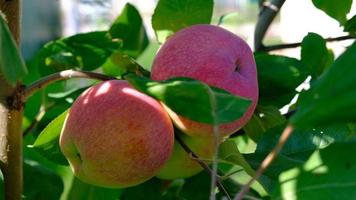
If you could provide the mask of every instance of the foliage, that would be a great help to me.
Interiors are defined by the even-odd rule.
[[[274,147],[287,124],[293,124],[295,130],[275,160],[258,181],[253,186],[248,195],[256,199],[356,199],[355,186],[356,160],[353,156],[356,152],[356,85],[356,41],[351,45],[336,59],[332,50],[327,48],[326,40],[316,33],[308,33],[301,42],[300,59],[262,52],[255,52],[259,84],[259,103],[253,116],[243,128],[220,146],[218,160],[219,173],[228,192],[232,196],[252,177],[264,158]],[[139,11],[132,4],[127,4],[108,30],[88,32],[48,42],[39,51],[35,58],[27,63],[27,68],[3,19],[0,16],[0,78],[4,77],[11,85],[22,80],[26,85],[46,75],[66,69],[96,70],[112,76],[126,79],[137,89],[161,101],[176,112],[188,118],[201,122],[213,124],[230,122],[240,117],[250,104],[250,100],[235,96],[223,90],[209,86],[199,81],[182,77],[160,82],[150,80],[148,71],[138,64],[137,60],[142,54],[150,42]],[[25,109],[24,128],[29,130],[24,143],[24,171],[25,183],[24,198],[29,199],[143,199],[151,200],[188,199],[208,199],[210,191],[210,175],[205,172],[183,180],[166,181],[154,178],[140,185],[124,189],[112,189],[96,187],[82,182],[74,177],[67,162],[60,151],[58,141],[67,112],[75,98],[94,82],[73,79],[53,84],[28,99]],[[152,17],[152,24],[158,41],[163,42],[168,36],[185,27],[195,24],[211,22],[214,5],[212,0],[159,0]],[[314,5],[339,22],[350,35],[355,35],[356,17],[346,19],[353,0],[312,0]],[[309,79],[310,89],[297,92],[296,88]],[[296,95],[298,100],[290,106],[287,113],[281,113],[279,109],[289,104]],[[223,194],[217,191],[217,197],[222,200]],[[4,185],[1,178],[0,184],[1,190]]]

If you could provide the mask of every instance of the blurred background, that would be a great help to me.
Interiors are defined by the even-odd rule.
[[[138,60],[141,64],[145,66],[149,65],[155,53],[159,46],[155,39],[155,35],[151,26],[151,18],[156,4],[158,0],[95,0],[33,0],[29,1],[23,1],[22,40],[22,52],[26,59],[30,59],[42,45],[51,40],[62,37],[73,35],[77,33],[98,30],[103,30],[109,27],[111,22],[120,14],[121,10],[128,1],[137,7],[141,14],[144,20],[145,27],[151,40],[150,45]],[[314,7],[311,0],[300,0],[296,1],[286,1],[281,11],[268,31],[264,42],[266,45],[283,43],[300,42],[305,35],[309,32],[315,32],[321,35],[325,38],[330,37],[335,37],[344,35],[342,29],[336,21]],[[214,14],[212,24],[218,24],[222,16],[224,16],[220,22],[222,26],[244,38],[252,47],[254,26],[256,22],[258,14],[258,0],[215,0]],[[328,47],[333,49],[336,56],[341,53],[350,41],[328,43]],[[298,58],[300,53],[299,47],[293,49],[283,50],[276,53]],[[356,6],[354,3],[349,17],[356,12]]]

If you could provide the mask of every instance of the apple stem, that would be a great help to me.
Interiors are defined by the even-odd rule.
[[[287,140],[292,133],[294,129],[294,127],[290,124],[286,126],[280,137],[278,142],[271,152],[265,158],[253,177],[250,180],[247,184],[246,183],[237,195],[236,194],[235,200],[242,200],[244,196],[249,190],[250,187],[264,172],[276,157],[281,150],[285,144]]]
[[[200,159],[198,155],[191,150],[189,146],[187,146],[184,142],[179,136],[178,134],[175,134],[175,138],[181,146],[193,159],[194,160],[207,172],[212,176],[214,176],[216,184],[220,191],[221,192],[225,195],[228,200],[231,200],[231,198],[226,190],[223,185],[219,177],[216,173],[214,173],[212,169],[203,161]]]
[[[60,72],[59,72],[49,75],[38,80],[33,83],[25,88],[23,96],[24,101],[25,101],[36,92],[50,84],[55,82],[57,81],[64,80],[72,78],[80,78],[95,79],[104,81],[107,80],[112,80],[117,78],[98,73],[86,71],[72,70],[65,70]]]

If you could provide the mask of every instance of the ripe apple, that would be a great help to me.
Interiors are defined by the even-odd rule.
[[[175,77],[190,77],[204,82],[212,86],[224,89],[233,94],[247,98],[253,101],[242,117],[230,123],[222,124],[219,127],[220,136],[227,136],[233,133],[245,125],[252,115],[256,106],[258,98],[258,87],[256,67],[252,51],[245,41],[231,32],[217,26],[211,25],[195,25],[179,31],[169,38],[162,46],[155,57],[152,68],[151,78],[155,80],[164,80]],[[208,124],[196,122],[179,115],[168,109],[167,110],[176,126],[185,133],[192,136],[211,137],[213,133],[213,127]]]
[[[92,184],[105,187],[118,188],[136,185],[145,181],[156,175],[158,171],[170,157],[173,148],[174,140],[174,134],[172,122],[163,107],[154,99],[132,88],[126,81],[113,80],[101,83],[90,88],[77,98],[70,110],[65,122],[60,139],[60,146],[61,150],[68,160],[76,176],[83,181]]]
[[[156,176],[161,179],[174,180],[172,179],[185,178],[190,177],[198,173],[203,170],[203,169],[196,160],[192,159],[194,158],[186,152],[176,140],[174,144],[174,149],[172,154],[170,158],[158,172]],[[201,137],[197,137],[193,138],[185,134],[174,133],[179,135],[179,136],[188,147],[203,160],[208,163],[212,160],[214,153],[214,137],[207,138]]]

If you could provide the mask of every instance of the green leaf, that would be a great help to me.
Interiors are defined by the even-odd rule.
[[[322,74],[324,70],[332,64],[333,60],[333,54],[329,52],[329,51],[326,46],[326,41],[319,35],[315,33],[308,33],[308,35],[304,37],[302,42],[301,49],[301,60],[308,68],[313,78],[317,78],[320,74]]]
[[[72,186],[68,195],[68,200],[97,200],[101,199],[110,200],[115,200],[119,199],[119,194],[120,196],[121,190],[119,189],[112,189],[100,187],[88,184],[83,182],[76,178],[74,178],[73,181]]]
[[[308,71],[302,62],[296,59],[283,56],[271,55],[261,53],[257,53],[255,57],[258,72],[259,88],[259,104],[264,105],[272,105],[280,108],[290,102],[297,92],[295,91],[296,87],[304,81],[308,75]]]
[[[185,183],[182,188],[179,194],[180,197],[187,200],[204,200],[209,199],[210,193],[211,183],[210,185],[211,180],[211,176],[206,172],[202,172],[185,180]]]
[[[62,193],[64,188],[63,183],[60,177],[56,174],[54,172],[33,160],[25,160],[24,163],[23,174],[24,172],[24,199],[33,200],[59,199]]]
[[[219,152],[219,170],[223,172],[222,180],[232,180],[240,185],[246,184],[255,174],[255,170],[251,167],[250,163],[246,160],[243,154],[241,154],[238,148],[238,143],[237,138],[230,138],[220,145]],[[267,194],[265,186],[258,180],[250,187],[254,189],[259,195],[264,196]],[[235,194],[231,195],[234,196]]]
[[[303,164],[315,150],[322,149],[337,143],[343,144],[356,142],[356,130],[354,124],[344,125],[330,126],[319,128],[310,128],[306,130],[296,129],[290,137],[277,157],[265,172],[263,177],[260,179],[262,184],[271,192],[277,185],[279,176],[282,172]],[[268,130],[259,141],[255,152],[250,154],[244,154],[245,158],[254,169],[258,168],[266,156],[276,145],[282,132],[286,125],[281,125]]]
[[[133,59],[127,55],[123,55],[122,53],[118,52],[117,52],[113,54],[112,55],[102,67],[104,73],[111,76],[122,76],[122,75],[130,72],[132,73],[139,74],[144,76],[149,77],[150,73],[146,70]]]
[[[356,60],[356,42],[354,42],[333,64],[318,80],[314,82],[309,90],[301,94],[299,101],[299,105],[296,113],[292,116],[291,121],[296,127],[309,127],[327,124],[351,122],[356,122],[356,109],[352,109],[356,107],[356,89],[355,85],[356,75],[356,70],[355,66]]]
[[[120,195],[120,200],[135,200],[133,199],[142,200],[164,200],[162,192],[163,186],[161,181],[155,178],[152,179],[141,184],[133,187],[127,188],[123,191],[121,197]]]
[[[97,31],[93,32],[78,34],[70,37],[57,40],[47,43],[39,52],[36,57],[37,63],[40,67],[39,69],[42,74],[49,74],[58,71],[69,69],[78,68],[76,69],[92,70],[97,68],[101,66],[112,53],[120,48],[122,44],[121,40],[114,39],[109,35],[107,31]]]
[[[346,21],[346,16],[349,12],[351,8],[352,2],[352,0],[341,0],[343,1],[337,0],[312,0],[313,3],[315,7],[322,10],[328,15],[333,18],[339,21],[341,23],[339,24],[344,24]]]
[[[250,176],[254,176],[255,172],[251,167],[247,161],[245,160],[243,156],[238,149],[236,143],[232,140],[227,140],[221,144],[219,148],[219,161],[221,161],[241,166]]]
[[[152,17],[152,24],[153,28],[156,32],[157,37],[159,42],[163,42],[167,36],[183,28],[196,24],[210,24],[213,12],[213,7],[214,3],[213,0],[159,0]]]
[[[142,19],[137,9],[131,4],[127,3],[124,8],[121,14],[117,18],[111,26],[109,32],[112,38],[116,38],[122,40],[123,44],[122,48],[122,53],[129,55],[135,58],[142,53],[143,50],[147,47],[148,43],[148,37],[144,28]]]
[[[33,145],[31,147],[35,148],[37,150],[42,152],[48,159],[57,161],[57,163],[67,165],[67,162],[60,150],[59,145],[59,139],[62,128],[64,124],[64,122],[68,112],[68,110],[67,110],[55,118],[52,122],[50,122],[47,126],[40,134],[37,138]]]
[[[198,122],[213,124],[227,123],[235,120],[241,117],[249,106],[251,102],[250,100],[230,94],[222,89],[210,87],[206,84],[194,79],[186,78],[175,78],[159,82],[153,81],[147,78],[137,76],[133,74],[127,74],[125,77],[135,88],[161,101],[175,112],[178,114]]]
[[[314,152],[303,166],[294,168],[282,173],[279,177],[280,185],[272,194],[272,199],[277,199],[281,198],[286,199],[301,199],[305,200],[322,199],[339,199],[341,200],[356,199],[356,189],[355,191],[356,183],[356,160],[354,156],[350,156],[356,154],[356,143],[348,143],[346,144],[334,144],[324,149]]]
[[[356,15],[355,15],[345,23],[344,27],[344,31],[349,32],[351,33],[349,34],[354,34],[352,35],[356,34]]]
[[[269,106],[264,106],[258,105],[255,110],[254,114],[248,122],[243,128],[243,129],[248,136],[256,142],[260,139],[267,130],[278,125],[284,124],[286,121],[285,117],[281,114],[277,107]]]
[[[19,51],[18,50],[16,43],[10,32],[8,27],[0,12],[0,76],[3,75],[8,82],[13,85],[15,85],[17,81],[21,80],[27,73],[27,69],[24,61]]]

